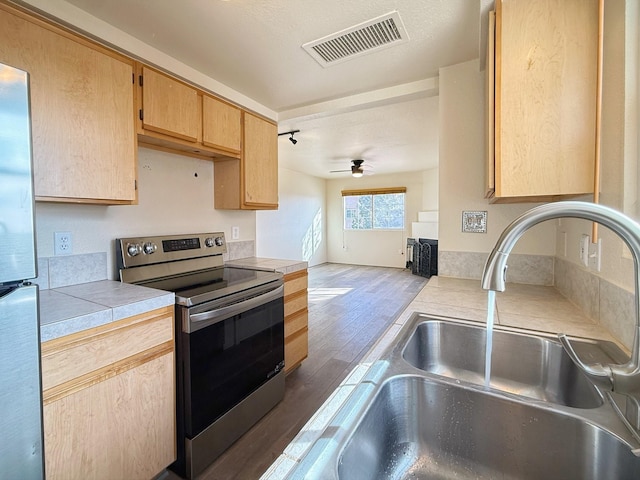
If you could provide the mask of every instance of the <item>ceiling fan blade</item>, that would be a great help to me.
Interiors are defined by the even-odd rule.
[[[347,172],[351,172],[351,169],[347,169],[349,170],[333,170],[328,173],[336,173]]]

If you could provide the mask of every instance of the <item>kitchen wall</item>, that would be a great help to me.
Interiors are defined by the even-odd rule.
[[[517,216],[536,204],[520,204],[498,205],[490,204],[485,198],[485,72],[480,70],[479,60],[474,60],[440,69],[440,108],[439,227],[439,274],[448,276],[472,278],[479,278],[486,258],[503,229]],[[555,253],[555,222],[546,222],[533,228],[522,237],[514,249],[514,256],[510,261],[509,280],[525,283],[553,284],[553,257]],[[462,233],[462,211],[487,211],[487,233]]]
[[[422,210],[423,202],[423,172],[406,172],[397,174],[364,176],[358,179],[351,177],[332,180],[327,181],[326,197],[327,213],[327,258],[329,262],[404,268],[406,264],[406,238],[411,234],[411,222],[417,219],[418,212]],[[405,199],[405,229],[400,231],[391,230],[373,231],[344,231],[343,226],[343,203],[341,193],[342,189],[347,189],[383,187],[397,187],[402,186],[407,188]]]
[[[487,255],[505,226],[515,217],[536,204],[492,205],[484,200],[485,112],[484,72],[479,70],[477,60],[440,69],[440,195],[439,267],[441,275],[478,278]],[[635,320],[633,263],[627,248],[616,235],[601,226],[598,233],[602,243],[602,269],[598,273],[594,268],[581,265],[579,255],[579,242],[582,235],[591,236],[591,223],[574,218],[546,222],[533,228],[521,238],[513,251],[522,258],[510,258],[508,279],[525,282],[538,266],[550,270],[551,283],[595,321],[603,325],[629,349],[633,340]],[[638,180],[640,117],[637,100],[640,89],[640,62],[639,43],[640,7],[635,0],[611,0],[606,2],[602,141],[601,202],[638,218]],[[461,233],[461,215],[463,210],[488,211],[487,234]],[[514,266],[523,261],[528,264],[523,270],[527,275],[514,274]],[[592,196],[584,196],[577,200],[592,201]]]
[[[605,13],[605,27],[601,151],[601,203],[625,212],[637,218],[637,191],[638,147],[640,132],[638,114],[638,99],[640,71],[638,65],[639,50],[638,43],[638,30],[640,22],[640,8],[637,1],[608,0]],[[602,229],[602,271],[598,273],[591,267],[590,272],[632,291],[634,287],[631,257],[622,242],[615,236]],[[563,241],[564,232],[567,232],[567,251],[566,260],[580,266],[579,241],[582,234],[591,235],[591,223],[578,220],[567,220],[559,230],[558,243]],[[628,195],[628,190],[632,190],[632,195]]]
[[[54,255],[53,244],[54,232],[67,231],[72,233],[73,254],[107,252],[108,276],[111,280],[116,278],[114,254],[114,239],[120,237],[217,231],[224,231],[227,241],[231,241],[231,226],[239,226],[240,240],[252,240],[256,238],[255,211],[233,211],[217,210],[213,208],[213,162],[142,148],[138,149],[138,173],[139,205],[108,206],[44,203],[36,203],[36,224],[38,257],[49,257]]]
[[[421,211],[438,211],[439,205],[439,169],[437,168],[422,171],[422,186],[423,186]],[[411,221],[416,221],[416,219],[412,219]]]
[[[601,175],[600,202],[638,218],[638,176],[640,125],[638,97],[640,90],[640,50],[639,46],[640,6],[636,0],[608,0],[605,5],[602,122],[601,145]],[[599,227],[598,232],[602,250],[601,271],[597,271],[594,262],[587,267],[580,262],[580,238],[586,234],[591,240],[592,230],[590,222],[574,219],[563,219],[557,230],[558,256],[556,260],[558,277],[557,284],[560,291],[588,313],[590,317],[608,328],[621,342],[630,347],[633,339],[635,322],[634,299],[635,280],[630,253],[619,237],[603,227]],[[584,197],[589,202],[592,197]]]
[[[103,206],[38,203],[36,209],[38,252],[39,257],[53,256],[53,232],[68,231],[73,235],[73,254],[107,252],[108,278],[115,278],[113,239],[122,236],[180,233],[216,230],[224,231],[229,242],[231,238],[231,226],[240,226],[240,241],[254,242],[256,235],[255,212],[214,210],[213,205],[213,166],[211,162],[139,148],[139,204],[135,206]],[[27,0],[21,2],[78,29],[87,35],[148,63],[165,69],[246,108],[272,119],[276,119],[276,113],[233,89],[199,72],[176,59],[144,43],[62,0]]]
[[[256,211],[256,255],[260,257],[289,259],[306,261],[311,266],[327,262],[327,214],[325,197],[326,180],[283,168],[279,168],[279,209],[275,211]]]

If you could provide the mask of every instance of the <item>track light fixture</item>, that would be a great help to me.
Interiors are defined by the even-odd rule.
[[[290,137],[289,139],[293,145],[297,144],[298,141],[294,138],[294,134],[300,132],[300,130],[294,130],[290,131],[281,133],[278,133],[278,136],[286,135],[290,135]]]

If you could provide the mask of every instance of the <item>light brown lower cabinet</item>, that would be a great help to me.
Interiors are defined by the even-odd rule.
[[[307,293],[308,281],[308,271],[305,269],[284,275],[284,306],[285,354],[285,373],[289,373],[300,365],[304,359],[308,357],[308,297]]]
[[[171,306],[42,343],[45,462],[47,479],[151,479],[176,459],[175,433],[175,379],[173,306]]]

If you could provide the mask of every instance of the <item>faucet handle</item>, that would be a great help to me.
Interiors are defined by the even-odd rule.
[[[578,356],[566,334],[561,333],[558,334],[558,338],[566,352],[574,363],[593,383],[602,388],[609,391],[613,391],[613,375],[610,367],[599,363],[590,365],[585,364]]]

